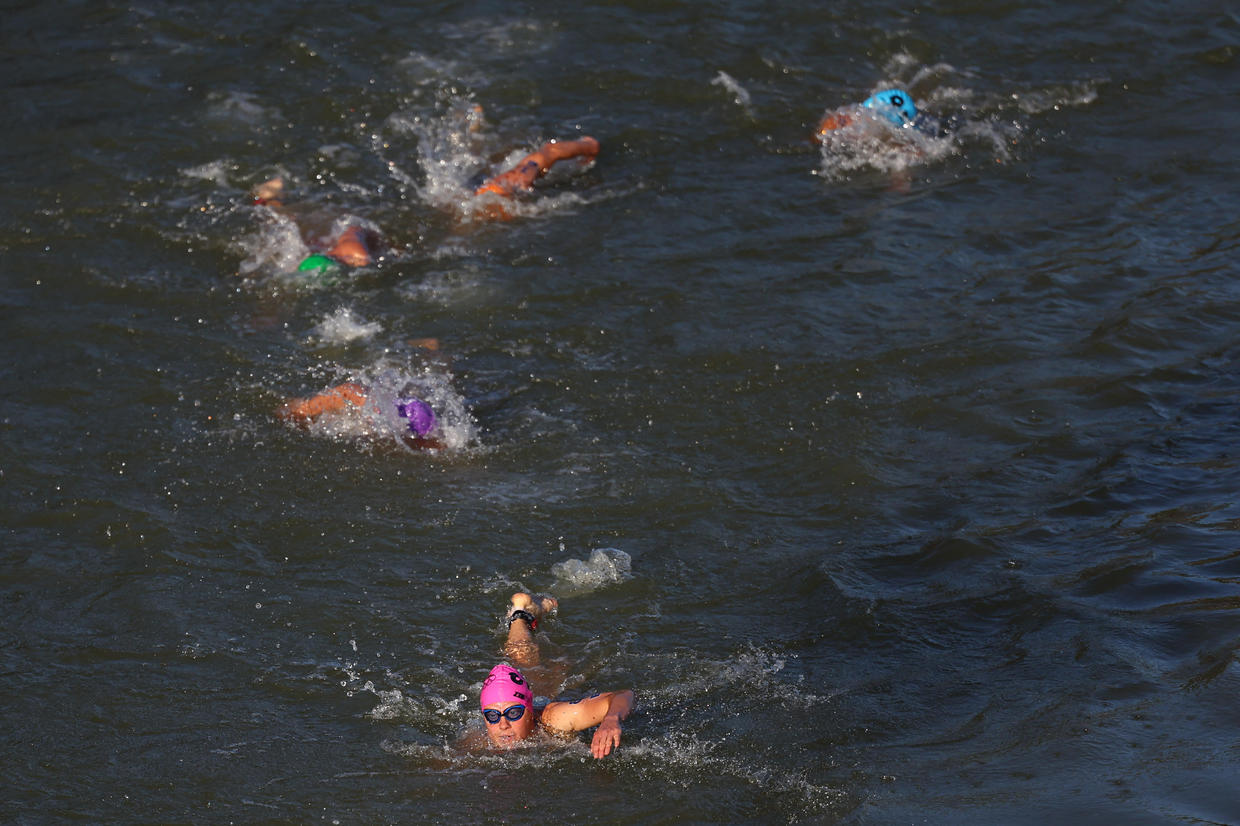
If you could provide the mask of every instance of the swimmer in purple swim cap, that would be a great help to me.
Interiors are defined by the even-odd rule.
[[[495,747],[507,749],[532,736],[539,729],[553,736],[564,738],[575,732],[597,727],[591,741],[591,752],[595,758],[601,759],[618,747],[621,739],[621,722],[628,717],[634,707],[634,693],[630,690],[604,692],[573,702],[553,700],[540,708],[535,708],[533,688],[520,670],[504,662],[495,666],[483,681],[479,700],[488,739]],[[505,652],[512,661],[526,669],[538,666],[540,657],[534,634],[540,620],[558,608],[558,601],[551,597],[534,597],[526,592],[513,593],[507,615],[508,631]]]
[[[410,432],[419,438],[424,438],[435,428],[437,420],[432,408],[428,403],[416,398],[397,399],[396,408],[398,415],[407,421]]]
[[[325,414],[340,413],[352,407],[363,407],[368,400],[369,392],[364,386],[351,382],[338,385],[309,397],[288,399],[277,413],[281,418],[305,426]],[[406,443],[419,448],[439,448],[443,446],[436,433],[438,421],[433,409],[427,402],[416,398],[403,398],[395,400],[395,413],[407,423],[409,435],[405,437]]]

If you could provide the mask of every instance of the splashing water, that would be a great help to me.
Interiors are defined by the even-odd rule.
[[[944,158],[953,153],[955,144],[951,136],[938,138],[907,127],[896,127],[871,110],[856,105],[839,110],[853,118],[845,127],[825,132],[821,137],[822,162],[820,172],[823,177],[833,181],[844,179],[857,170],[871,169],[891,174],[902,173],[915,166]]]
[[[364,339],[371,339],[382,330],[382,325],[377,322],[368,322],[356,314],[348,307],[341,307],[326,317],[312,330],[313,335],[326,344],[342,344]]]
[[[272,272],[292,273],[310,252],[295,222],[290,217],[264,210],[261,224],[255,234],[241,240],[245,255],[239,266],[240,275],[247,277],[258,277],[261,273]]]
[[[711,81],[711,85],[721,86],[724,89],[732,94],[734,102],[739,106],[747,110],[751,107],[751,97],[749,92],[734,78],[725,72],[720,70],[714,79]]]
[[[608,584],[624,581],[631,577],[631,556],[621,550],[610,548],[593,550],[588,561],[570,559],[554,564],[550,570],[557,578],[557,583],[554,589],[557,594],[568,595],[588,593]]]
[[[421,171],[420,176],[405,169],[395,159],[387,158],[388,170],[398,182],[414,191],[419,198],[435,208],[450,212],[462,212],[471,193],[467,186],[468,182],[486,167],[481,131],[485,128],[481,107],[466,99],[455,99],[449,103],[445,112],[437,117],[399,112],[392,115],[387,122],[387,129],[397,137],[412,136],[416,141],[417,149],[416,162]]]

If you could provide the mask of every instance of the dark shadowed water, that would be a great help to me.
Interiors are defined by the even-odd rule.
[[[0,281],[3,327],[0,785],[5,823],[170,823],[1240,823],[1240,289],[1237,172],[1240,17],[1230,3],[926,2],[297,3],[4,3],[0,25]],[[457,742],[480,727],[476,691],[501,652],[501,611],[518,587],[561,597],[544,639],[570,675],[546,695],[633,686],[639,701],[617,753],[596,763],[585,743],[478,753]],[[301,430],[275,417],[282,400],[349,379],[434,401],[446,446],[431,455],[407,449],[388,417],[350,417]],[[471,219],[468,182],[552,138],[583,134],[603,143],[594,167],[555,172],[508,222]],[[815,147],[808,138],[823,113],[895,84],[959,129],[944,137],[898,134]],[[387,240],[376,265],[318,280],[288,272],[333,222],[353,215]],[[253,186],[282,174],[309,228],[249,201]],[[438,354],[410,341],[438,337]]]

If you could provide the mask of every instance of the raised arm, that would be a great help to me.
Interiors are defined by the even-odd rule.
[[[603,758],[620,744],[621,734],[620,722],[628,717],[633,708],[635,700],[633,691],[627,690],[607,692],[572,703],[566,702],[549,703],[542,713],[542,721],[550,728],[565,731],[579,731],[598,726],[591,743],[592,754],[597,759]]]
[[[558,600],[548,596],[535,597],[525,592],[517,592],[512,595],[507,617],[509,626],[505,649],[505,654],[522,669],[538,665],[540,661],[540,652],[534,636],[534,632],[540,620],[558,607]]]

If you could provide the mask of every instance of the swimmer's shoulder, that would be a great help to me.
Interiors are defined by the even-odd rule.
[[[542,695],[534,697],[533,705],[534,711],[537,716],[537,726],[540,731],[557,739],[566,739],[574,735],[572,730],[558,727],[554,724],[559,718],[558,708],[570,701],[554,700]],[[549,716],[548,709],[552,709]]]

